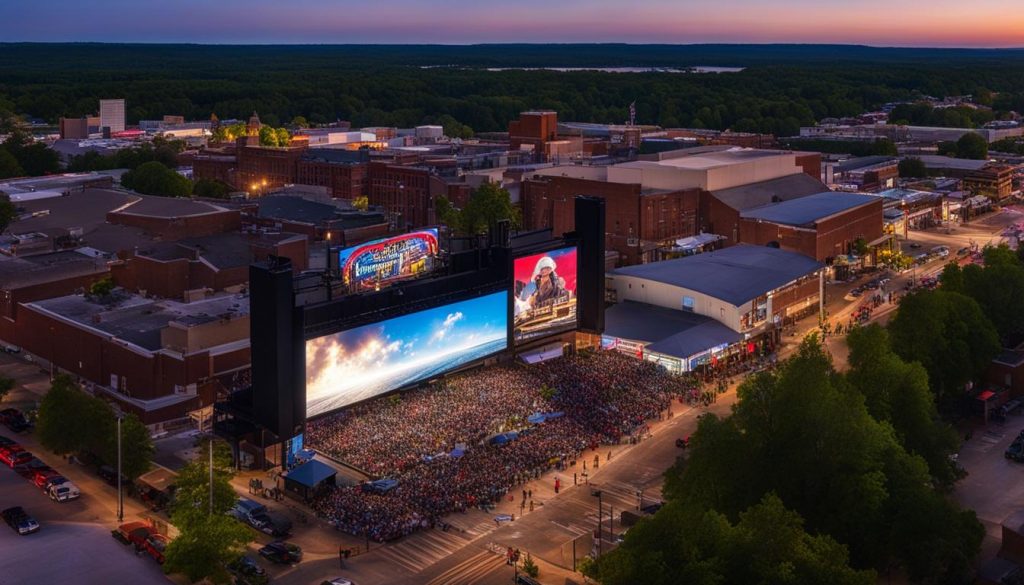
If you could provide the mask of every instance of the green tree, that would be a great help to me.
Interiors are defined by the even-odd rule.
[[[955,142],[957,146],[957,157],[966,159],[983,160],[988,158],[988,143],[985,137],[975,132],[968,132]]]
[[[937,148],[937,155],[952,157],[956,158],[959,157],[957,142],[953,141],[943,141],[938,143]]]
[[[223,199],[227,199],[230,192],[230,187],[222,182],[214,179],[203,178],[195,181],[193,189],[193,195],[200,197]]]
[[[169,543],[165,552],[165,562],[163,566],[164,573],[182,573],[194,583],[208,577],[213,583],[230,583],[231,579],[224,566],[243,553],[245,545],[252,539],[249,529],[229,516],[221,514],[199,516],[189,522],[175,539]],[[181,529],[180,519],[176,514],[171,520]]]
[[[365,211],[369,208],[369,204],[368,197],[364,196],[357,196],[352,201],[352,206],[356,209],[360,211]]]
[[[105,277],[93,283],[89,288],[89,294],[98,297],[104,297],[110,294],[115,287],[113,280],[109,277]]]
[[[210,470],[208,454],[209,439],[196,444],[200,455],[182,468],[176,481],[175,499],[172,508],[175,526],[186,527],[192,522],[208,514],[210,510]],[[238,499],[230,482],[235,473],[231,463],[230,447],[222,441],[214,441],[213,490],[213,514],[218,515],[224,514],[233,507]]]
[[[274,130],[276,137],[278,146],[283,147],[289,146],[291,142],[291,135],[286,128],[278,128]]]
[[[158,161],[149,161],[122,175],[121,182],[123,186],[144,194],[172,197],[188,197],[192,191],[192,182],[188,179]]]
[[[959,440],[952,427],[940,420],[925,370],[919,363],[906,363],[893,352],[887,330],[876,324],[852,329],[848,336],[850,370],[846,374],[852,388],[864,396],[867,409],[874,419],[892,425],[901,444],[909,453],[920,455],[928,464],[930,473],[939,485],[948,488],[960,477],[949,457],[959,447]]]
[[[49,390],[41,401],[37,419],[36,434],[40,443],[46,448],[58,454],[72,453],[83,449],[88,430],[89,421],[81,415],[86,409],[87,395],[78,390],[72,378],[65,374],[58,374],[54,379]]]
[[[128,413],[122,420],[121,434],[122,452],[122,472],[129,480],[134,480],[151,468],[155,448],[149,431],[134,413]],[[112,416],[112,421],[105,426],[111,427],[105,435],[105,440],[102,449],[99,453],[103,460],[111,463],[117,461],[117,443],[116,420]]]
[[[539,568],[533,559],[529,552],[527,552],[522,567],[523,572],[530,577],[535,578],[539,575]]]
[[[308,128],[309,124],[306,118],[302,116],[296,116],[291,120],[291,125],[300,128]]]
[[[915,292],[904,298],[889,325],[892,348],[903,360],[921,363],[927,371],[930,385],[936,396],[936,402],[942,412],[952,412],[963,392],[967,382],[980,379],[991,360],[1001,349],[998,333],[975,300],[963,294],[941,290]]]
[[[60,162],[59,155],[42,142],[34,142],[31,136],[21,130],[14,130],[3,144],[4,148],[17,160],[18,164],[27,176],[38,176],[60,172]]]
[[[11,201],[8,195],[0,193],[0,234],[7,230],[7,229],[17,216],[17,210],[15,206]],[[3,152],[1,148],[0,152]]]
[[[26,173],[16,158],[4,147],[0,144],[0,179],[4,179],[24,176]]]
[[[918,178],[927,176],[927,168],[921,159],[916,157],[908,157],[901,160],[898,166],[899,172],[899,176],[905,178]]]
[[[466,234],[478,234],[487,232],[491,226],[499,220],[510,219],[513,227],[518,227],[520,223],[519,209],[512,204],[509,192],[496,183],[487,182],[473,191],[465,207],[458,214],[457,224],[460,231]],[[443,213],[452,216],[451,212],[445,210]],[[443,217],[440,212],[438,217]]]
[[[12,390],[14,389],[15,385],[15,380],[11,378],[4,376],[0,375],[0,401]]]
[[[887,138],[879,138],[874,141],[871,146],[870,153],[871,155],[898,156],[898,151],[894,142]]]

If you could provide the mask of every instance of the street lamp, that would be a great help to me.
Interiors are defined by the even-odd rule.
[[[122,486],[122,422],[123,416],[119,414],[117,417],[117,495],[117,515],[119,524],[123,522],[124,506]]]
[[[598,557],[602,556],[603,552],[602,524],[603,516],[603,509],[602,490],[598,489],[591,489],[591,495],[598,498],[599,510],[597,524],[597,531],[596,535],[598,539]]]
[[[332,300],[333,290],[332,292],[331,271],[331,233],[328,228],[325,234],[324,243],[325,241],[326,267],[324,277],[327,288],[327,296],[328,300]]]

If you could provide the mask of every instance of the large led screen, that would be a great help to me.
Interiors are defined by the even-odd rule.
[[[503,291],[476,298],[425,310],[306,341],[306,379],[307,417],[311,417],[425,380],[507,348],[508,324],[507,292]]]
[[[523,342],[555,332],[571,329],[576,327],[577,247],[570,247],[514,259],[514,338],[517,343]]]
[[[433,268],[433,261],[439,249],[437,228],[430,228],[389,238],[376,240],[341,250],[338,254],[338,267],[343,282],[359,291],[378,289],[392,282],[427,273]]]

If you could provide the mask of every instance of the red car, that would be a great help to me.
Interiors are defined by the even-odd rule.
[[[52,469],[45,470],[36,470],[32,478],[33,483],[39,488],[43,488],[50,479],[53,478],[59,477],[60,474],[56,471]]]
[[[153,557],[161,565],[165,562],[164,552],[169,541],[169,540],[165,535],[154,533],[148,536],[144,542],[143,547],[149,555]]]
[[[16,446],[12,446],[2,450],[0,450],[0,461],[12,468],[18,465],[24,464],[30,461],[34,458],[32,454],[24,450],[19,446],[17,446],[16,450],[12,450]]]

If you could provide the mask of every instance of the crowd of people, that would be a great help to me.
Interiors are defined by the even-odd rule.
[[[320,494],[313,503],[316,512],[343,531],[381,541],[397,538],[421,528],[435,526],[446,514],[495,503],[517,486],[551,468],[571,462],[589,448],[621,442],[667,408],[673,398],[685,396],[691,384],[670,375],[656,365],[610,352],[586,353],[529,366],[513,365],[488,368],[449,378],[439,385],[379,399],[308,423],[307,440],[312,447],[367,471],[370,475],[398,480],[395,488],[380,494],[361,485],[335,488]],[[501,445],[490,440],[498,433],[515,430],[519,437]],[[538,424],[530,424],[527,419],[536,413],[561,413]]]

